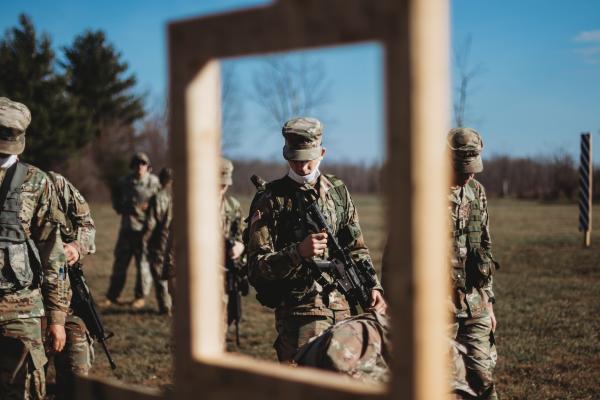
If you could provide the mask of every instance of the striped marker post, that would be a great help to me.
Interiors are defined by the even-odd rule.
[[[584,233],[584,239],[583,244],[585,248],[589,247],[591,243],[592,192],[592,182],[591,137],[591,133],[581,133],[581,150],[579,174],[580,178],[580,191],[579,208],[580,212],[579,221],[579,230]]]

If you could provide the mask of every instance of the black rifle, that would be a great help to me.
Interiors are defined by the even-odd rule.
[[[327,235],[330,258],[328,271],[332,276],[334,280],[331,284],[335,286],[347,299],[354,313],[357,313],[359,307],[364,311],[370,308],[372,300],[371,295],[372,290],[377,284],[376,273],[371,262],[366,260],[356,261],[353,259],[349,251],[345,251],[340,245],[336,239],[331,228],[317,205],[316,200],[306,207],[307,223],[315,226],[317,232],[325,232]],[[315,269],[315,274],[322,274],[323,267],[322,263],[313,262],[311,267]]]
[[[106,342],[110,337],[114,336],[114,334],[105,330],[99,315],[97,312],[93,298],[84,276],[81,264],[79,262],[68,268],[71,287],[73,293],[71,302],[71,306],[75,315],[81,318],[85,324],[91,337],[101,343],[110,365],[113,370],[117,368],[112,358],[108,348]]]
[[[235,321],[236,339],[236,345],[240,347],[239,329],[239,325],[242,315],[242,304],[241,295],[248,295],[249,285],[242,272],[242,266],[229,256],[231,250],[235,244],[234,236],[236,236],[238,229],[237,223],[234,223],[231,228],[231,238],[225,238],[225,263],[226,271],[225,275],[226,285],[226,292],[228,296],[227,313],[227,321],[228,326]]]

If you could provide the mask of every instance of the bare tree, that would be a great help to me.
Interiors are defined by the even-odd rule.
[[[269,56],[254,74],[253,81],[253,91],[250,97],[262,108],[273,127],[278,128],[287,120],[295,116],[322,114],[323,108],[329,100],[329,94],[332,83],[326,74],[326,70],[322,62],[308,59],[304,54],[299,56]]]
[[[464,126],[466,119],[466,115],[468,108],[468,97],[472,88],[472,81],[484,71],[482,64],[478,64],[474,66],[471,65],[470,55],[472,42],[471,35],[468,35],[457,49],[455,49],[455,63],[457,76],[458,80],[453,109],[454,107],[455,126],[460,127]]]
[[[222,70],[222,89],[221,93],[222,99],[222,150],[226,151],[239,145],[239,134],[242,128],[244,115],[243,102],[243,94],[238,81],[235,66],[231,64],[224,64]]]

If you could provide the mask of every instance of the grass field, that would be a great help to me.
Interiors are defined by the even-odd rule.
[[[593,236],[591,249],[582,250],[581,235],[576,231],[577,209],[574,205],[544,204],[511,200],[497,200],[490,203],[491,225],[495,253],[502,266],[497,276],[496,283],[499,363],[496,376],[501,399],[597,399],[600,395],[600,268],[600,235]],[[135,313],[125,306],[103,310],[105,324],[117,334],[109,343],[119,368],[116,376],[123,381],[156,387],[167,387],[172,384],[170,319],[156,314],[156,304],[151,298],[147,309]],[[118,229],[118,219],[108,205],[94,204],[93,215],[97,223],[97,254],[86,260],[87,276],[97,299],[101,299],[107,287],[112,263],[112,252]],[[275,360],[275,355],[271,345],[275,337],[272,312],[261,307],[251,295],[244,299],[244,321],[242,325],[241,352],[265,359]],[[374,197],[356,197],[363,229],[377,266],[384,246],[383,210],[381,201]],[[106,377],[113,375],[98,345],[93,374]],[[133,298],[134,269],[132,265],[123,297]],[[594,225],[600,227],[600,218],[595,218]],[[600,217],[600,207],[594,214]]]

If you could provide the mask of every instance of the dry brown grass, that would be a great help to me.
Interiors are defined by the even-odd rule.
[[[594,236],[592,249],[581,250],[581,235],[576,231],[577,209],[572,205],[554,205],[531,202],[503,200],[491,202],[490,209],[495,252],[502,265],[496,280],[499,359],[497,378],[500,395],[506,399],[595,399],[600,391],[598,373],[600,366],[600,236]],[[172,382],[170,328],[170,319],[155,314],[156,303],[151,298],[147,309],[135,313],[124,306],[104,311],[105,324],[117,334],[109,343],[119,368],[116,376],[124,381],[158,387],[168,386]],[[93,211],[98,227],[98,254],[86,260],[87,274],[97,299],[101,298],[107,287],[112,263],[112,252],[118,228],[118,219],[107,204],[94,204]],[[265,359],[275,360],[272,344],[275,338],[272,312],[261,307],[251,295],[244,299],[244,321],[241,327],[241,352]],[[382,203],[377,197],[356,197],[366,239],[378,266],[385,239]],[[93,374],[101,376],[113,376],[98,346]],[[133,298],[134,269],[132,265],[124,297]],[[600,217],[593,221],[599,227]]]

